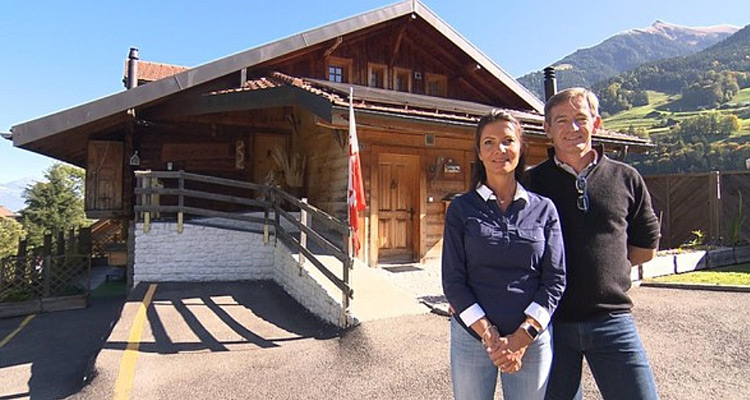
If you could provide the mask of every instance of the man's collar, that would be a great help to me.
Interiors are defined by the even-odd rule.
[[[497,198],[495,194],[489,187],[481,183],[477,186],[476,191],[479,195],[485,202],[489,200],[496,200]],[[516,182],[516,189],[515,194],[513,200],[514,202],[520,199],[524,200],[528,205],[529,201],[529,197],[528,193],[524,187],[520,183]]]
[[[589,170],[598,164],[600,160],[604,157],[604,148],[603,144],[598,144],[591,147],[594,152],[594,160],[582,169],[580,173],[582,174]],[[553,147],[549,147],[548,152],[549,158],[553,160],[558,167],[570,173],[575,176],[579,175],[572,166],[569,165],[560,160],[556,155]]]

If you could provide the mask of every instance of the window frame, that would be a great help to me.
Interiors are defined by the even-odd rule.
[[[446,75],[431,73],[425,73],[425,94],[428,95],[438,97],[448,97],[448,92],[447,77]],[[437,82],[438,86],[438,93],[430,93],[430,84],[433,82]]]
[[[370,87],[380,88],[384,89],[388,89],[388,68],[385,64],[372,63],[368,63],[367,85]],[[373,71],[375,71],[378,70],[382,73],[382,78],[381,82],[382,86],[373,86],[372,83]]]
[[[331,73],[330,71],[331,67],[337,67],[342,69],[341,77],[342,79],[341,83],[352,83],[352,60],[347,58],[337,57],[331,56],[326,59],[325,66],[325,80],[332,82],[336,82],[335,80],[331,80]]]
[[[412,74],[412,70],[407,68],[398,67],[394,67],[393,70],[392,85],[392,89],[396,91],[407,93],[411,93],[413,90]],[[400,74],[405,75],[407,79],[406,90],[401,90],[397,89],[397,80]]]

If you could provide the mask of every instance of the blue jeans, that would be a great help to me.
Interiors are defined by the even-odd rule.
[[[499,370],[490,360],[489,355],[480,341],[472,336],[452,317],[451,322],[451,346],[450,350],[451,364],[451,375],[455,400],[493,400]],[[551,334],[549,329],[538,336],[536,340],[528,347],[522,360],[522,369],[514,374],[501,373],[501,385],[504,399],[508,400],[519,399],[543,399],[552,360]]]
[[[585,356],[594,378],[604,399],[658,399],[654,378],[647,356],[630,313],[619,313],[602,316],[585,322],[554,322],[554,350],[553,363],[550,375],[546,399],[554,400],[561,399],[582,399],[581,387],[582,357]]]

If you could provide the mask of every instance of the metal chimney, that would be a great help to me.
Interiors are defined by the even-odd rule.
[[[544,72],[544,83],[545,101],[546,101],[555,94],[557,93],[557,85],[555,73],[555,67],[548,67],[543,70]]]
[[[131,47],[129,52],[128,61],[128,65],[127,84],[126,88],[130,89],[134,88],[138,86],[138,59],[139,61],[138,53],[138,49],[134,47]]]

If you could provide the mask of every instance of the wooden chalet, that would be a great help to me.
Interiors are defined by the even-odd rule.
[[[339,218],[346,219],[348,96],[352,87],[368,208],[360,217],[360,238],[368,264],[417,261],[439,252],[446,198],[468,188],[473,159],[473,133],[477,119],[494,107],[508,110],[522,121],[530,147],[530,163],[542,161],[549,143],[543,133],[543,103],[419,1],[408,0],[295,35],[192,68],[137,62],[137,54],[132,54],[126,79],[131,83],[128,90],[13,127],[12,140],[16,146],[83,167],[87,172],[85,205],[89,217],[133,221],[134,170],[177,170],[255,183],[271,182],[283,185],[289,193],[309,198],[309,203]],[[614,151],[649,147],[647,140],[603,130],[594,137]],[[273,160],[278,151],[303,164],[301,184],[289,184]],[[140,68],[152,68],[146,77]]]

